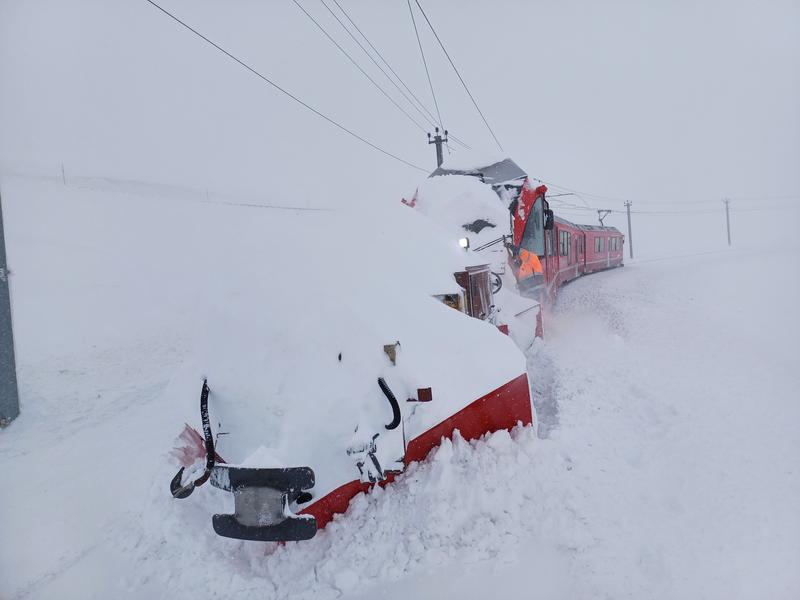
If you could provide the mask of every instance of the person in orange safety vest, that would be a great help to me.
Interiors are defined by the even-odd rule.
[[[523,248],[521,248],[519,254],[520,265],[518,279],[525,279],[537,273],[543,273],[543,269],[540,261],[537,255]]]

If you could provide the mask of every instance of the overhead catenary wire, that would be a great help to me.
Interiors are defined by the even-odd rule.
[[[409,87],[387,60],[384,56],[375,46],[359,26],[355,22],[347,11],[341,5],[338,0],[332,0],[347,19],[394,76],[397,80],[416,102],[426,114],[426,119],[430,124],[435,124],[436,118],[429,109]],[[467,149],[472,149],[468,144],[450,132],[448,136],[455,142],[461,145]]]
[[[404,109],[399,104],[396,100],[381,87],[363,68],[328,32],[297,0],[292,0],[297,7],[302,11],[337,48],[369,81],[378,90],[421,131],[425,132],[427,130]],[[328,8],[324,2],[322,3]]]
[[[598,207],[589,205],[586,198],[606,202],[630,202],[631,199],[603,195],[582,191],[530,176],[531,180],[544,184],[550,188],[570,193],[581,200],[585,206],[572,205],[571,208],[582,210],[595,211]],[[647,200],[644,204],[665,205],[697,206],[700,210],[710,213],[719,212],[704,208],[700,205],[719,203],[719,199],[701,199],[693,200],[679,199],[662,201],[654,200]],[[800,199],[800,195],[785,194],[781,195],[771,195],[744,197],[731,197],[731,200],[748,202],[759,201],[782,201]],[[668,211],[659,210],[645,211],[639,211],[633,210],[631,214],[640,214],[645,213],[649,214],[669,212],[669,213],[684,214],[684,210]],[[561,195],[548,195],[548,198],[553,198]],[[553,200],[558,203],[564,201]],[[618,213],[627,211],[614,211]]]
[[[435,125],[435,119],[426,108],[424,105],[418,106],[419,101],[411,92],[411,98],[395,80],[381,65],[372,54],[361,42],[358,38],[324,0],[319,0],[322,4],[363,52],[414,109],[431,125]],[[355,24],[348,14],[336,0],[333,1],[342,13],[387,66],[406,89],[409,89],[396,74],[377,51],[368,39]],[[453,140],[465,148],[470,147],[453,136]],[[426,109],[427,114],[421,110]]]
[[[409,87],[405,83],[392,66],[388,62],[383,55],[374,45],[366,35],[337,0],[332,0],[347,19],[375,53],[392,73],[395,77],[421,108],[426,113],[429,118],[431,123],[435,122],[435,117],[425,105],[419,99]]]
[[[445,130],[440,110],[434,89],[427,62],[413,11],[410,0],[407,0],[407,2],[411,18],[422,60],[433,99],[438,119],[439,126],[444,130]]]
[[[631,214],[651,216],[683,216],[690,215],[721,214],[718,209],[699,209],[695,210],[630,210]],[[767,212],[791,210],[798,210],[797,206],[768,206],[737,208],[733,206],[729,209],[731,213],[742,212]],[[584,214],[588,212],[596,212],[596,208],[589,208],[572,204],[562,204],[558,203],[556,207],[559,212],[574,212]],[[602,209],[614,214],[626,214],[627,211],[615,209]],[[554,199],[553,202],[559,202]]]
[[[287,96],[302,106],[341,130],[375,150],[421,172],[429,172],[425,168],[410,162],[388,151],[346,127],[302,100],[223,48],[167,10],[153,0],[144,0],[189,31],[209,44],[280,92]]]
[[[419,0],[415,0],[415,2],[429,26],[444,53],[480,116],[498,147],[502,151],[504,151],[502,146],[485,116],[478,105],[474,97],[453,61],[427,15],[421,5]],[[409,0],[409,9],[410,7],[410,0]]]

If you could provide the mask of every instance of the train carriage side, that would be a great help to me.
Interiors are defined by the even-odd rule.
[[[623,265],[623,256],[624,236],[615,227],[605,227],[589,225],[581,225],[580,227],[585,237],[584,273],[590,273]]]
[[[579,226],[556,216],[554,229],[550,232],[549,253],[554,264],[548,282],[553,289],[580,276],[584,273],[584,233]]]

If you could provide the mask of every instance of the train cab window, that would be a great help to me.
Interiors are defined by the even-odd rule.
[[[543,255],[545,251],[544,246],[544,239],[545,237],[543,208],[544,202],[544,196],[539,195],[535,200],[527,220],[525,226],[520,244],[521,247],[539,256]]]

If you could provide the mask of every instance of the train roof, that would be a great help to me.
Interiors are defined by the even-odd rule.
[[[570,226],[578,229],[582,231],[592,231],[596,232],[599,231],[620,234],[618,235],[623,235],[616,227],[582,224],[577,224],[557,216],[555,220],[558,223]]]

